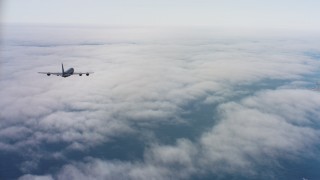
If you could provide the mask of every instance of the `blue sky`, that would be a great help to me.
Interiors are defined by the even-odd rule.
[[[315,30],[320,29],[319,21],[320,13],[317,8],[320,7],[320,1],[308,0],[303,1],[297,0],[283,0],[279,1],[275,0],[264,1],[248,0],[240,0],[236,1],[226,0],[222,1],[212,0],[197,0],[164,0],[160,1],[150,0],[122,0],[116,1],[104,0],[70,0],[66,1],[60,0],[51,1],[45,0],[31,0],[27,1],[13,0],[3,2],[4,11],[3,22],[8,23],[35,23],[58,24],[111,25],[144,25],[167,26],[201,26],[224,27],[247,28],[270,28]]]

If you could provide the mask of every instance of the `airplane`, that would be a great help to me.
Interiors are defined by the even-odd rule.
[[[84,73],[87,77],[88,76],[94,72],[74,72],[74,68],[70,68],[66,71],[64,71],[64,67],[62,62],[62,72],[39,72],[37,73],[43,74],[47,74],[47,76],[50,76],[51,74],[53,75],[60,76],[65,78],[72,75],[77,75],[82,76]]]

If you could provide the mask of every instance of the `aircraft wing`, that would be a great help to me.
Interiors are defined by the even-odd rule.
[[[95,72],[75,72],[71,75],[78,75],[87,74],[91,74]]]
[[[42,74],[46,74],[49,75],[47,74],[51,75],[55,75],[62,76],[62,73],[60,72],[38,72],[38,73]]]

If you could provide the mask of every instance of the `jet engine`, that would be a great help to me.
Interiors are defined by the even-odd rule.
[[[86,73],[86,76],[89,76],[89,73]]]
[[[48,73],[47,72],[47,76],[50,76],[52,74]]]

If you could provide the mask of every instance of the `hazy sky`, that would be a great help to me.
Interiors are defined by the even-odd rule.
[[[199,26],[228,27],[271,28],[306,29],[310,29],[315,30],[320,29],[319,16],[320,18],[320,1],[310,0],[270,0],[266,1],[250,0],[239,0],[235,1],[227,0],[160,0],[120,0],[116,1],[112,0],[57,0],[53,1],[43,0],[31,0],[25,1],[17,0],[1,1],[4,8],[3,22],[8,23],[53,23],[72,24],[117,25],[149,25],[172,26],[176,25]]]

